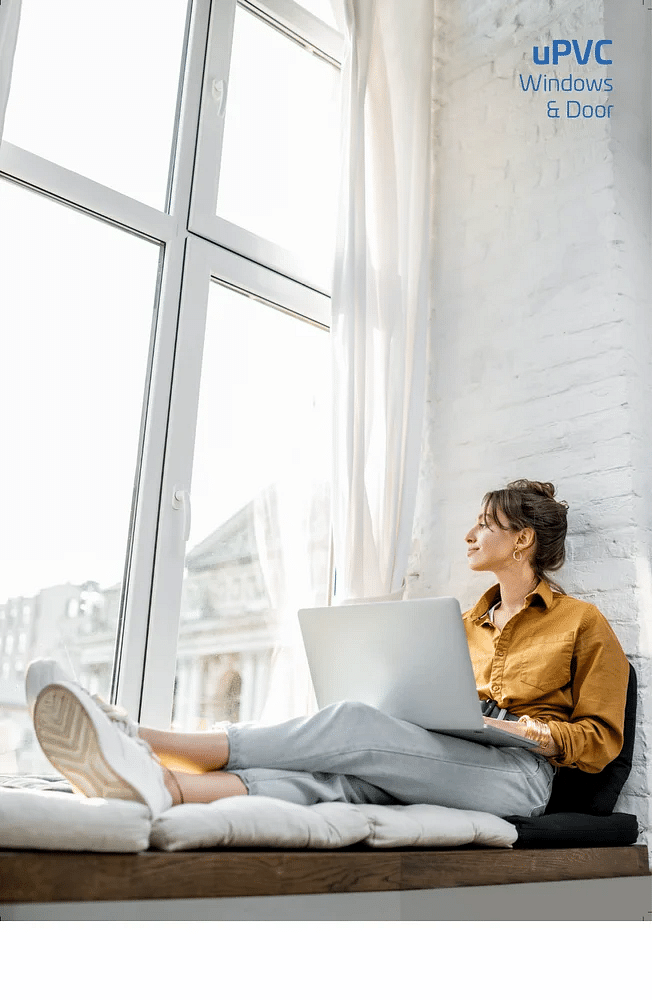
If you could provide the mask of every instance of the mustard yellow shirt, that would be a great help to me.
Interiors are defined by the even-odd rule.
[[[553,591],[541,580],[534,591],[527,596],[524,608],[508,621],[501,632],[489,619],[489,610],[499,599],[499,584],[493,587],[463,616],[479,698],[495,700],[500,707],[518,715],[526,715],[546,721],[561,753],[551,761],[559,765],[572,765],[588,772],[598,772],[619,754],[623,743],[624,712],[629,672],[627,659],[611,627],[597,608],[589,603]]]

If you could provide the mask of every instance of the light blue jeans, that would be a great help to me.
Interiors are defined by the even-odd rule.
[[[252,723],[227,724],[230,755],[226,770],[239,776],[250,794],[264,795],[306,805],[336,801],[383,804],[428,803],[457,808],[486,811],[501,816],[535,816],[543,813],[550,796],[554,768],[546,759],[525,749],[489,746],[430,731],[392,717],[366,704],[346,701],[329,706],[313,715],[269,726]]]

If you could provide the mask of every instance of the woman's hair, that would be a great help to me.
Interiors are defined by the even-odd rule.
[[[533,568],[537,576],[562,593],[563,589],[548,576],[549,572],[559,569],[565,561],[565,540],[567,529],[567,502],[554,500],[555,488],[552,483],[523,480],[516,480],[508,484],[505,488],[489,492],[483,497],[483,508],[500,528],[518,530],[530,526],[535,533]],[[501,521],[501,514],[508,523]]]

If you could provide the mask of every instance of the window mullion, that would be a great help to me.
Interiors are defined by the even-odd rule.
[[[175,491],[190,491],[194,437],[197,415],[203,342],[206,319],[210,273],[205,248],[197,238],[189,238],[186,243],[181,290],[181,304],[175,350],[176,363],[172,379],[172,389],[165,445],[165,462],[161,490],[151,606],[149,617],[145,670],[139,716],[145,725],[165,728],[169,725],[172,708],[185,547],[183,531],[184,511],[172,505]]]
[[[250,232],[225,219],[217,217],[208,220],[204,217],[195,219],[195,223],[191,227],[194,233],[220,246],[231,250],[243,257],[253,261],[260,261],[272,271],[288,277],[310,288],[328,295],[325,281],[315,277],[314,271],[305,262],[301,256],[258,235]]]
[[[197,138],[200,99],[209,22],[210,0],[194,0],[190,15],[189,34],[185,60],[171,191],[170,222],[174,232],[166,244],[161,281],[160,307],[158,313],[155,351],[149,397],[146,401],[146,421],[135,518],[128,561],[123,627],[117,653],[119,683],[113,693],[136,716],[140,715],[147,670],[155,671],[160,685],[164,687],[160,652],[165,633],[165,614],[161,625],[159,611],[162,601],[156,601],[156,586],[165,588],[166,581],[182,574],[183,560],[168,559],[170,548],[164,532],[176,529],[166,517],[166,497],[163,484],[174,364],[178,356],[177,333],[183,284],[188,215]],[[168,656],[174,657],[176,634]],[[173,673],[169,693],[172,698]]]
[[[201,231],[198,221],[209,211],[206,207],[216,205],[228,88],[228,80],[235,19],[236,0],[214,0],[211,9],[209,35],[201,97],[197,159],[194,176],[190,214],[190,229]]]
[[[163,242],[172,237],[175,229],[174,220],[164,212],[152,207],[28,151],[3,140],[0,149],[0,175],[47,194],[75,208],[117,224],[138,234]]]
[[[193,177],[197,152],[201,102],[205,73],[205,61],[209,41],[211,0],[192,0],[188,44],[186,52],[185,73],[176,146],[174,152],[174,167],[171,186],[170,212],[179,223],[180,228],[185,230],[188,222],[193,185]]]
[[[178,316],[182,282],[185,239],[179,238],[167,244],[165,251],[161,280],[161,296],[156,322],[156,332],[150,378],[144,403],[145,418],[141,457],[135,489],[135,516],[132,524],[125,585],[122,601],[122,627],[119,633],[116,654],[117,670],[114,674],[113,695],[134,717],[139,715],[142,695],[153,583],[153,565],[157,546],[162,470],[165,454],[170,401],[170,384],[173,374]]]

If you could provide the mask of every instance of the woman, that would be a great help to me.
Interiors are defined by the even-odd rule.
[[[479,695],[496,726],[536,739],[538,750],[489,746],[425,730],[357,702],[338,703],[309,716],[266,727],[252,723],[226,724],[223,732],[180,734],[138,727],[123,711],[93,698],[50,661],[34,661],[27,674],[27,695],[38,739],[48,759],[84,794],[144,801],[156,815],[173,805],[212,801],[232,795],[260,794],[304,804],[333,801],[403,804],[423,802],[508,815],[539,815],[545,811],[556,766],[573,766],[599,772],[622,748],[628,662],[610,626],[594,606],[565,595],[547,576],[563,564],[567,504],[556,502],[552,484],[520,480],[485,496],[478,520],[466,536],[469,566],[476,571],[492,571],[498,581],[464,617]]]

